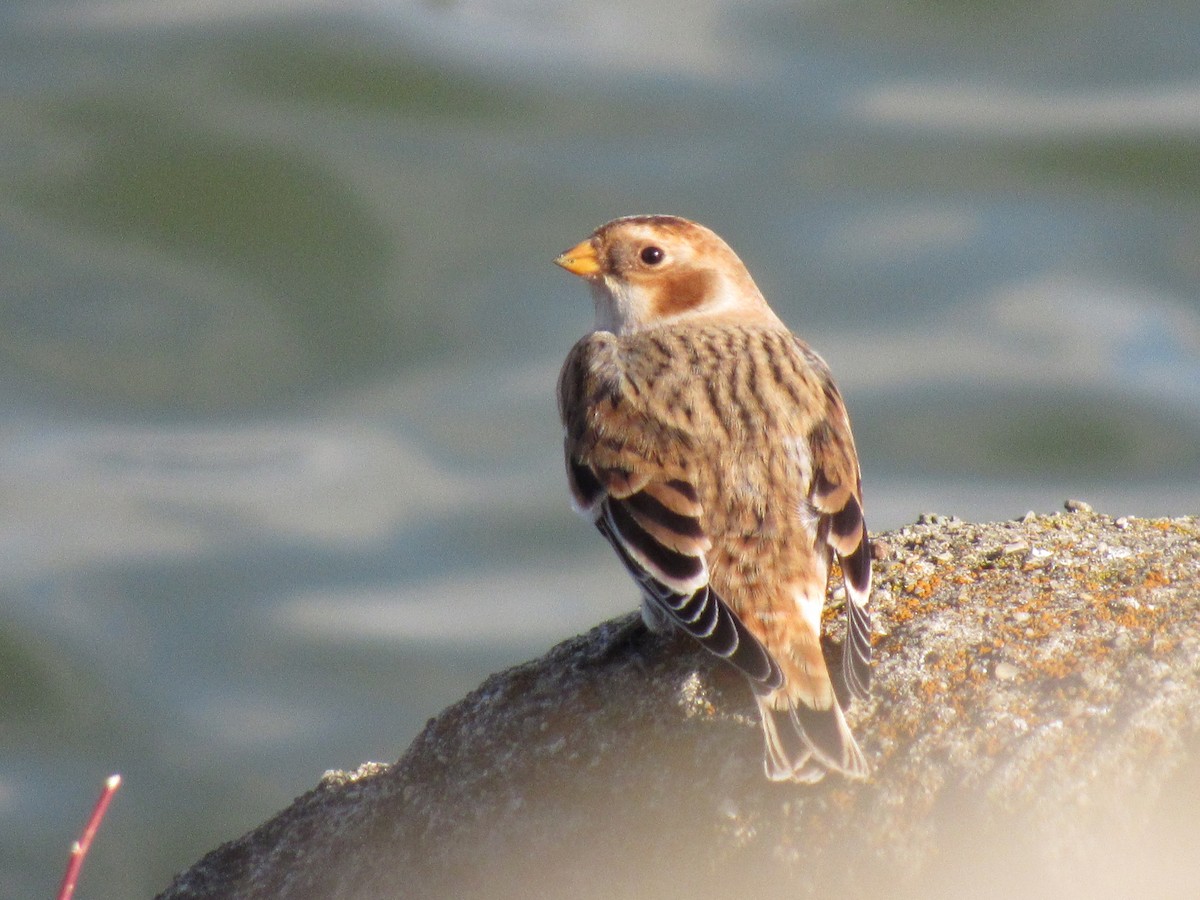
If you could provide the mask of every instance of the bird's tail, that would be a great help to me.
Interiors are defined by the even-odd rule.
[[[865,779],[869,773],[869,766],[850,730],[840,706],[835,698],[827,709],[816,709],[798,700],[790,700],[783,689],[769,694],[756,694],[766,742],[765,767],[768,778],[774,781],[794,781],[804,783],[814,783],[822,779],[827,771],[833,771],[852,779]]]

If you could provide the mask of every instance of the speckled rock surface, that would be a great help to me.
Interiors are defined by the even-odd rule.
[[[1114,519],[1082,510],[981,526],[937,517],[878,537],[874,684],[871,699],[849,715],[875,771],[870,782],[854,785],[832,777],[813,787],[771,784],[762,776],[759,728],[745,682],[680,639],[663,640],[638,632],[630,615],[559,645],[542,658],[491,677],[479,689],[432,720],[398,763],[327,775],[316,788],[256,830],[208,854],[167,889],[163,898],[783,897],[996,898],[1192,897],[1200,886],[1200,520]],[[833,609],[827,653],[836,656],[842,620]]]

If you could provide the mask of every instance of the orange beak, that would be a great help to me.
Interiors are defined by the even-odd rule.
[[[594,276],[600,273],[601,269],[595,246],[589,238],[561,254],[553,262],[575,275],[582,277]]]

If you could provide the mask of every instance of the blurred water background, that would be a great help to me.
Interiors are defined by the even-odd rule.
[[[888,2],[469,0],[407,3],[234,0],[11,0],[0,13],[0,899],[52,896],[72,841],[108,773],[126,777],[85,869],[81,898],[149,897],[206,850],[249,829],[314,784],[324,769],[397,759],[424,721],[494,671],[635,605],[635,592],[602,540],[568,510],[553,392],[558,364],[592,316],[585,288],[549,261],[609,217],[636,212],[675,212],[710,224],[739,251],[778,311],[829,359],[849,401],[863,460],[870,524],[887,529],[928,510],[980,520],[1054,510],[1071,495],[1113,514],[1187,514],[1200,509],[1200,5],[1193,2]]]

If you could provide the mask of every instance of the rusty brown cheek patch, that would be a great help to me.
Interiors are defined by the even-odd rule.
[[[654,299],[654,313],[661,317],[670,317],[697,307],[710,295],[714,284],[714,277],[710,272],[693,270],[675,275],[658,277],[659,286]]]

